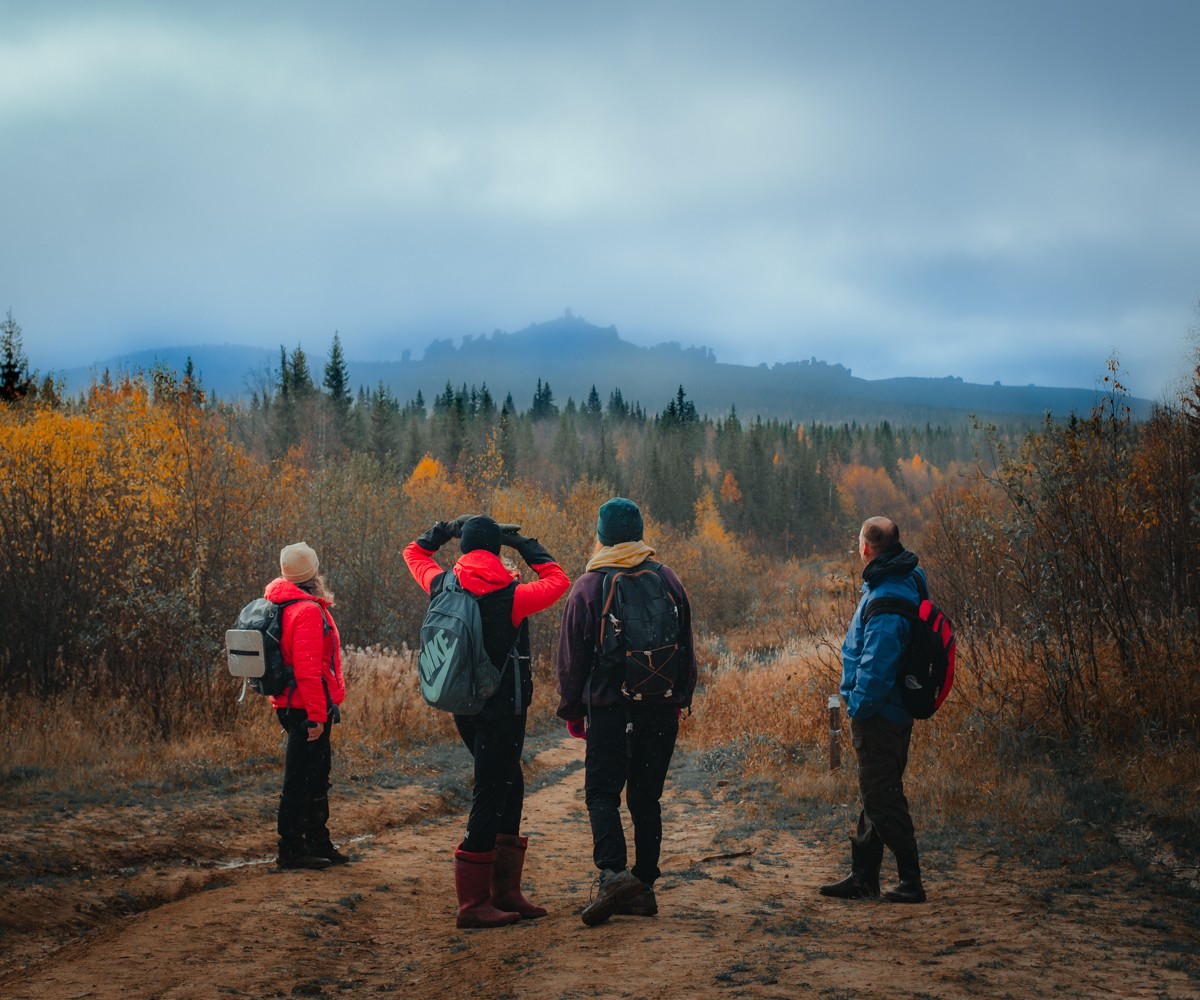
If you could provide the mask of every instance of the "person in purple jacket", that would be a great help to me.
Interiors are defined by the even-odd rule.
[[[653,886],[659,875],[662,828],[660,802],[683,711],[690,707],[697,678],[689,602],[682,583],[670,568],[653,560],[656,551],[643,541],[644,519],[636,503],[618,496],[599,507],[595,550],[567,597],[557,659],[558,688],[562,699],[557,711],[573,736],[585,739],[585,800],[593,837],[593,861],[599,872],[596,891],[581,917],[587,926],[599,925],[615,914],[652,916],[658,912]],[[603,602],[607,579],[619,571],[655,572],[665,587],[663,599],[676,608],[678,646],[673,658],[670,689],[640,698],[630,692],[600,653]],[[630,871],[619,805],[623,788],[634,828],[634,863]]]

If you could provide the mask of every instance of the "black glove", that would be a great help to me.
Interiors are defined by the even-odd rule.
[[[436,551],[457,534],[452,529],[453,522],[438,521],[416,540],[417,544],[428,551]]]
[[[525,562],[531,566],[555,561],[537,539],[524,536],[515,531],[504,534],[503,543],[515,549]]]
[[[472,515],[464,514],[449,522],[445,522],[452,538],[461,538],[463,527],[467,521],[477,515]]]

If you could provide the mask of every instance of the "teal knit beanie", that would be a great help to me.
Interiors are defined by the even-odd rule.
[[[596,533],[601,543],[607,546],[615,545],[623,542],[638,541],[643,538],[644,528],[643,517],[637,505],[630,500],[620,497],[615,497],[601,506],[599,510]]]

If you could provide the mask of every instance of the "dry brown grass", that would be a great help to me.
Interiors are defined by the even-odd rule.
[[[696,726],[686,729],[687,740],[705,746],[727,743],[749,735],[784,746],[825,744],[828,736],[828,696],[837,692],[837,683],[817,658],[793,645],[766,662],[756,663],[726,653],[703,674],[703,689],[694,706]]]
[[[454,736],[453,722],[448,714],[430,709],[421,698],[417,678],[417,651],[404,647],[398,650],[374,648],[344,650],[343,666],[347,687],[346,699],[342,707],[344,729],[343,742],[353,741],[376,747],[434,742]]]
[[[105,789],[169,781],[187,782],[190,776],[211,768],[245,768],[255,752],[261,753],[261,724],[244,712],[220,731],[207,728],[200,722],[192,729],[167,742],[157,738],[147,714],[126,699],[112,699],[99,704],[91,693],[74,692],[45,699],[26,697],[0,697],[0,709],[8,721],[4,735],[2,780],[20,776],[18,787],[23,793],[48,788]]]

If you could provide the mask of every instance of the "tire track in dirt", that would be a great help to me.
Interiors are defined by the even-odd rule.
[[[532,839],[526,867],[527,895],[551,909],[548,917],[497,930],[457,931],[451,853],[462,832],[462,815],[394,827],[357,846],[355,863],[321,872],[277,872],[259,864],[229,871],[227,883],[112,922],[93,935],[0,982],[0,997],[24,1000],[305,996],[309,995],[512,998],[797,997],[1104,996],[1195,996],[1186,973],[1146,961],[1156,944],[1156,929],[1130,921],[1130,900],[1080,893],[1075,901],[1054,896],[1046,873],[1002,869],[994,859],[958,857],[952,881],[930,866],[930,904],[914,907],[828,900],[816,894],[816,885],[841,875],[843,844],[807,843],[807,830],[752,829],[742,824],[734,786],[691,768],[686,781],[670,782],[664,800],[665,836],[657,918],[617,917],[594,929],[579,921],[593,874],[581,774],[582,744],[567,738],[538,754],[528,770],[548,776],[527,798],[525,831]]]

